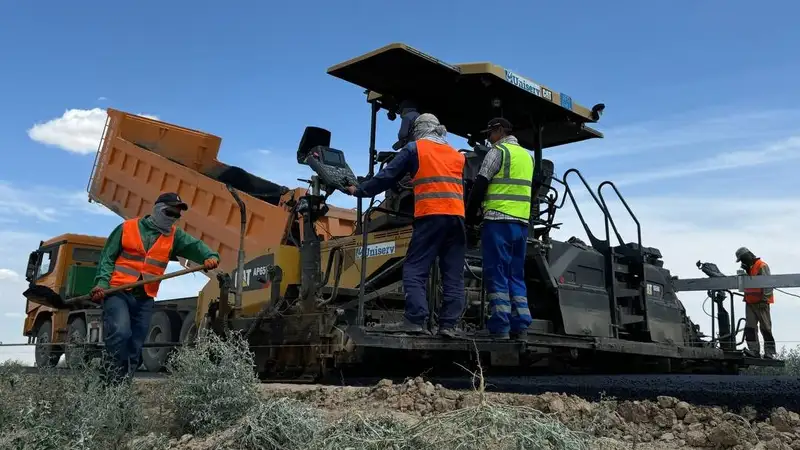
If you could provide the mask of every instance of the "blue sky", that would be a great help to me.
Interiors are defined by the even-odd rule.
[[[0,97],[6,110],[0,121],[0,147],[5,157],[0,169],[0,268],[1,314],[0,341],[21,341],[21,279],[26,256],[40,238],[67,232],[106,235],[120,219],[85,204],[85,189],[94,156],[88,143],[97,142],[102,126],[102,108],[113,107],[213,133],[223,138],[220,159],[292,187],[304,172],[291,161],[304,125],[319,125],[332,130],[334,145],[345,150],[355,170],[365,172],[369,111],[360,88],[325,74],[327,67],[392,42],[402,41],[449,63],[491,61],[567,94],[586,107],[603,101],[607,107],[598,127],[607,138],[546,151],[559,172],[576,165],[590,180],[615,179],[639,212],[652,246],[661,247],[674,271],[684,276],[699,276],[691,263],[698,259],[715,259],[731,273],[736,269],[731,256],[739,245],[750,245],[781,273],[800,271],[797,252],[779,243],[800,225],[797,196],[800,141],[797,80],[800,5],[780,1],[756,8],[744,1],[674,2],[504,2],[496,6],[469,0],[458,3],[410,1],[375,6],[374,2],[244,2],[235,7],[209,2],[0,2]],[[399,123],[381,122],[378,146],[389,148]],[[29,133],[33,126],[54,120],[44,134]],[[567,229],[583,236],[569,213]],[[782,332],[777,321],[778,339],[800,338]],[[787,296],[776,307],[795,308]],[[769,233],[757,231],[767,221]],[[177,283],[175,289],[196,289]]]

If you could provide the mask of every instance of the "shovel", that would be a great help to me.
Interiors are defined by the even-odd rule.
[[[146,280],[142,280],[132,283],[107,289],[103,291],[106,296],[113,293],[138,287],[148,284],[161,281],[191,273],[197,272],[206,269],[202,264],[196,267],[180,270]],[[65,300],[66,305],[67,304],[85,303],[89,301],[91,305],[97,305],[93,302],[90,302],[91,299],[91,294],[88,294],[70,298]]]

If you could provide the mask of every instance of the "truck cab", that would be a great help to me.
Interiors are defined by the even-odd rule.
[[[28,342],[37,344],[35,357],[37,366],[55,366],[64,352],[68,333],[68,327],[72,310],[64,305],[64,299],[89,293],[93,286],[98,261],[105,242],[105,238],[78,234],[63,234],[42,242],[29,256],[25,277],[29,284],[23,294],[26,299],[26,316],[23,328],[23,335],[28,337]]]

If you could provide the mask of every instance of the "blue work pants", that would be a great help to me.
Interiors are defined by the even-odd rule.
[[[487,324],[489,332],[503,334],[511,332],[517,333],[526,330],[532,322],[527,300],[527,290],[524,274],[525,259],[528,233],[528,226],[518,222],[483,220],[481,236],[484,281],[491,312]]]
[[[125,377],[133,374],[141,363],[141,352],[145,341],[154,307],[154,299],[149,297],[137,298],[130,293],[122,291],[114,293],[105,298],[103,302],[103,326],[104,342],[107,361],[104,361],[106,374],[110,381],[118,381]]]
[[[413,231],[403,268],[403,285],[405,296],[405,316],[408,321],[424,327],[429,314],[427,291],[427,286],[430,268],[438,255],[443,291],[443,299],[439,315],[439,329],[450,328],[456,325],[465,307],[464,269],[466,246],[466,229],[464,219],[458,216],[442,215],[432,215],[414,219]]]

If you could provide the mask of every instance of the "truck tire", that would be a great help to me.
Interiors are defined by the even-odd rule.
[[[87,339],[87,327],[85,319],[81,317],[77,317],[70,322],[68,326],[68,334],[65,349],[65,362],[70,369],[78,369],[86,366],[89,360],[85,346]]]
[[[197,329],[195,321],[195,315],[192,311],[185,316],[182,324],[179,338],[181,345],[193,345],[197,337]]]
[[[62,354],[59,347],[47,345],[38,345],[41,344],[50,344],[52,337],[52,320],[46,320],[41,323],[37,329],[36,337],[35,358],[36,367],[43,368],[50,368],[55,367],[58,363]]]
[[[145,343],[176,343],[180,334],[180,328],[181,324],[179,315],[173,311],[165,311],[161,310],[154,313],[151,320]],[[160,372],[165,366],[168,357],[172,349],[171,347],[156,347],[154,348],[143,348],[142,353],[142,360],[146,369],[150,372]]]

